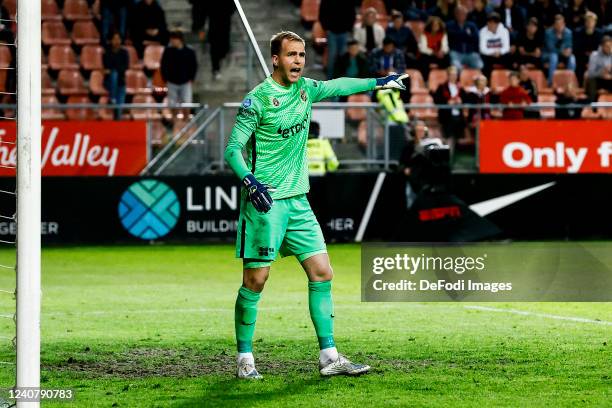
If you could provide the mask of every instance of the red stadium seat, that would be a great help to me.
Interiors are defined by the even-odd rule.
[[[114,120],[114,116],[113,109],[105,107],[100,107],[97,111],[98,117],[102,120]],[[97,103],[100,105],[108,105],[110,101],[108,96],[101,96]]]
[[[163,54],[164,50],[164,46],[160,45],[148,45],[145,50],[143,55],[144,65],[146,69],[150,71],[154,71],[160,68],[161,61]]]
[[[63,111],[57,108],[42,108],[41,114],[42,120],[65,120],[66,117]],[[49,95],[45,96],[42,96],[41,101],[42,104],[45,105],[55,104],[59,105],[59,101],[57,99],[54,95]]]
[[[460,83],[463,88],[466,88],[474,85],[474,82],[477,77],[481,75],[481,71],[478,69],[465,68],[461,70],[460,77]]]
[[[99,70],[104,69],[103,63],[103,59],[104,49],[99,45],[85,45],[81,51],[80,58],[81,67],[87,71]]]
[[[134,109],[130,109],[130,114],[134,120],[161,120],[162,116],[157,109],[132,108]],[[137,104],[154,104],[156,103],[154,99],[151,95],[136,95],[133,99],[132,103]]]
[[[494,69],[491,74],[490,88],[494,93],[498,93],[502,91],[509,86],[509,79],[510,71],[505,69]]]
[[[417,93],[421,94],[429,92],[426,86],[422,75],[420,71],[415,69],[407,69],[405,72],[409,74],[410,78],[411,94],[417,94]]]
[[[2,45],[0,45],[0,68],[9,68],[12,61],[12,55],[10,50],[8,46]]]
[[[49,52],[48,61],[50,69],[57,71],[67,69],[78,69],[79,65],[78,65],[76,60],[76,56],[74,52],[70,46],[62,45],[55,45],[50,48]]]
[[[84,95],[88,94],[88,90],[85,86],[83,78],[80,73],[76,70],[63,70],[59,72],[57,86],[61,95]]]
[[[433,69],[429,72],[428,83],[428,87],[430,91],[435,92],[439,85],[446,82],[448,79],[448,74],[446,70],[442,69]]]
[[[66,109],[66,116],[68,120],[96,120],[97,118],[96,111],[90,108],[73,108],[69,109]],[[89,97],[85,96],[70,96],[67,101],[67,105],[74,104],[86,104],[91,103]]]
[[[538,94],[551,94],[553,93],[552,89],[548,87],[547,80],[545,74],[540,70],[538,69],[528,70],[528,74],[531,80],[533,80],[537,86]]]
[[[540,108],[540,114],[541,118],[546,119],[550,119],[555,117],[555,110],[552,106],[551,108]],[[552,103],[556,102],[556,96],[551,94],[547,94],[549,95],[538,95],[538,102],[541,103]]]
[[[378,13],[379,17],[382,16],[387,16],[387,12],[384,1],[382,0],[363,0],[361,6],[361,14],[365,14],[364,13],[366,9],[371,7],[375,8]],[[383,25],[384,28],[387,25]]]
[[[46,69],[42,69],[41,72],[41,79],[42,95],[54,95],[56,94],[56,90],[48,73]]]
[[[91,20],[92,16],[88,4],[86,0],[65,0],[63,10],[63,15],[65,19],[69,21],[86,20]]]
[[[78,21],[74,24],[72,32],[72,39],[74,43],[78,46],[91,45],[100,44],[100,35],[93,21],[89,20],[90,21]]]
[[[432,119],[437,118],[438,114],[436,109],[432,108],[413,108],[410,110],[410,114],[419,119]],[[432,96],[427,94],[416,94],[411,96],[410,103],[413,104],[433,104],[434,102]]]
[[[17,9],[17,0],[3,0],[2,4],[8,11],[10,16],[14,19],[16,15]]]
[[[575,88],[579,88],[577,79],[574,71],[565,69],[561,70],[558,69],[554,72],[553,77],[552,86],[553,90],[555,90],[559,92],[563,92],[568,83],[572,83]]]
[[[148,94],[153,91],[147,86],[147,78],[143,71],[137,70],[127,70],[126,73],[125,84],[126,82],[126,94],[130,95],[143,94]]]
[[[612,108],[599,108],[598,110],[600,113],[602,118],[610,120],[611,118],[612,120]],[[612,103],[612,94],[600,94],[598,98],[598,102],[603,102]]]
[[[312,36],[315,50],[321,52],[327,45],[327,39],[326,32],[319,21],[316,21],[312,28]]]
[[[319,8],[320,0],[303,0],[300,9],[300,13],[302,21],[306,23],[311,24],[318,20],[319,16]]]
[[[367,113],[365,108],[348,108],[346,112],[349,119],[355,121],[360,121],[366,119]],[[351,95],[347,98],[347,102],[351,103],[370,102],[370,97],[365,94],[354,94],[356,95]]]
[[[144,67],[138,56],[138,54],[135,48],[131,45],[125,45],[124,48],[128,51],[129,59],[129,68],[131,69],[142,70]]]
[[[63,22],[59,21],[44,21],[42,24],[42,42],[45,46],[60,45],[69,45],[71,42]]]
[[[108,90],[104,86],[104,75],[103,71],[99,70],[91,71],[91,75],[89,81],[89,88],[92,95],[100,96],[104,95],[108,95]]]
[[[41,17],[43,21],[54,20],[61,21],[63,17],[57,4],[56,0],[42,0],[41,5]]]
[[[160,69],[159,69],[154,72],[152,79],[153,91],[154,94],[159,95],[166,95],[168,90],[166,81],[164,80]]]

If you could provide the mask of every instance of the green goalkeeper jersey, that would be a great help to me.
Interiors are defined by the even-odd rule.
[[[225,152],[225,159],[236,174],[241,180],[251,172],[258,181],[269,186],[272,199],[280,199],[307,193],[309,189],[307,149],[308,132],[311,119],[312,104],[326,98],[337,96],[343,96],[375,89],[377,79],[365,79],[343,78],[327,81],[320,81],[304,78],[285,88],[269,77],[248,94],[242,103]],[[241,153],[245,146],[247,154],[246,163]]]

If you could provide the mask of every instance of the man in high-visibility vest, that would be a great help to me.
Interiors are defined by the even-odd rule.
[[[333,172],[338,168],[339,164],[338,160],[328,139],[323,139],[319,138],[320,128],[318,122],[311,122],[308,135],[307,148],[309,175],[312,176],[321,176],[325,175],[327,171]]]

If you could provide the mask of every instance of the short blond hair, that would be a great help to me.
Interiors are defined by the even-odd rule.
[[[270,41],[270,48],[271,56],[279,55],[281,50],[282,42],[286,39],[290,41],[298,41],[302,42],[305,47],[305,43],[304,39],[297,34],[293,32],[289,31],[282,31],[273,35]]]

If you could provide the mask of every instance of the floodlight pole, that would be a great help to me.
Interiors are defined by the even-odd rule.
[[[16,383],[17,387],[40,387],[40,324],[41,300],[41,114],[41,2],[37,0],[18,1],[17,18],[17,38],[19,43],[17,49],[17,226],[17,301],[16,324],[17,374]],[[17,401],[17,407],[39,407],[39,402]]]

